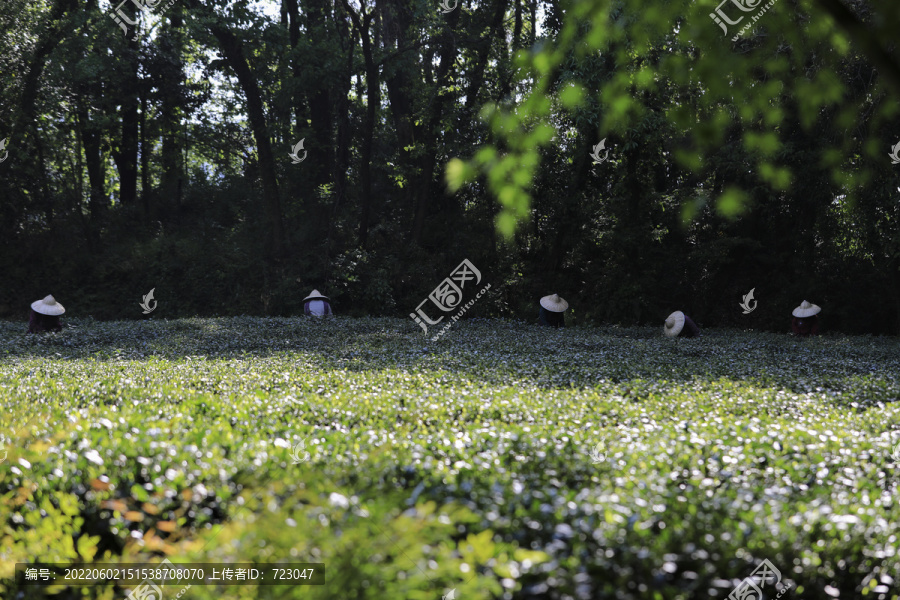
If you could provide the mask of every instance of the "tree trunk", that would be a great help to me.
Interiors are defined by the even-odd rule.
[[[421,137],[425,149],[418,160],[419,169],[414,187],[416,200],[414,220],[411,232],[411,241],[415,244],[420,244],[425,223],[433,195],[442,193],[439,183],[435,181],[435,171],[437,164],[437,155],[438,138],[442,133],[441,124],[449,94],[443,93],[449,86],[449,74],[456,59],[457,52],[451,32],[459,17],[459,11],[454,11],[449,18],[447,26],[440,35],[440,49],[441,59],[437,70],[435,85],[429,108],[429,119]],[[505,7],[505,0],[501,0],[499,4]]]
[[[416,187],[420,177],[417,168],[421,166],[415,157],[422,152],[422,148],[416,148],[417,132],[422,127],[416,127],[414,101],[423,91],[420,83],[417,89],[412,80],[420,78],[421,73],[416,57],[410,58],[399,52],[407,43],[407,33],[411,23],[411,12],[407,4],[390,2],[383,5],[384,46],[386,52],[398,52],[392,63],[391,76],[385,79],[392,117],[397,139],[397,151],[400,158],[399,164],[403,166],[403,174],[411,184],[398,191],[402,198],[402,205],[409,208],[410,213],[415,214],[416,200],[417,196]],[[423,60],[423,65],[429,64]]]
[[[108,198],[105,191],[105,170],[103,164],[103,157],[100,142],[100,135],[92,121],[89,109],[83,102],[79,101],[77,109],[78,113],[77,118],[79,133],[82,142],[89,182],[89,208],[91,220],[95,222],[102,218],[108,203]]]
[[[340,0],[354,24],[361,39],[366,74],[367,106],[361,152],[360,180],[361,184],[361,212],[358,239],[359,246],[365,249],[371,216],[372,196],[372,184],[371,165],[375,125],[377,114],[377,109],[380,104],[380,84],[378,67],[373,58],[372,40],[370,36],[371,26],[374,15],[374,9],[366,13],[364,4],[361,8],[361,15],[356,13],[350,6],[347,0]]]
[[[40,79],[48,56],[63,39],[62,31],[65,25],[63,19],[68,11],[77,9],[77,0],[55,0],[48,20],[51,24],[46,36],[37,43],[23,86],[21,107],[23,118],[18,124],[21,129],[34,124],[35,105]]]
[[[314,65],[323,76],[318,85],[307,95],[314,138],[309,147],[317,151],[310,153],[313,181],[316,186],[328,183],[333,167],[334,146],[332,136],[331,88],[333,77],[327,70],[326,60],[330,62],[331,58],[317,53],[312,58]],[[307,21],[307,32],[322,44],[330,39],[326,18],[326,0],[308,0]],[[297,63],[294,68],[299,72],[301,66]]]
[[[287,14],[288,20],[289,41],[291,46],[292,52],[296,52],[300,41],[301,26],[298,0],[283,0],[283,5]],[[293,95],[294,123],[297,133],[307,128],[303,117],[302,93],[298,90]],[[298,85],[302,76],[301,60],[295,56],[292,62],[291,67],[293,75],[294,84]],[[310,148],[306,144],[305,149]]]
[[[50,54],[64,38],[63,32],[67,25],[66,17],[69,12],[77,10],[78,6],[77,0],[55,0],[48,19],[50,25],[44,37],[38,40],[22,86],[21,109],[21,117],[16,119],[11,137],[20,149],[35,153],[42,159],[43,151],[40,133],[37,128],[36,103],[40,85],[40,80]],[[47,173],[42,160],[35,165],[30,166],[33,176],[25,178],[33,192],[32,197],[43,198],[45,202],[50,200],[46,193],[49,188]],[[28,137],[32,139],[33,148],[29,148]],[[52,211],[49,211],[48,218],[52,218]],[[45,212],[50,207],[44,206]],[[23,209],[20,205],[17,210]]]
[[[119,176],[119,192],[120,202],[124,205],[131,205],[135,203],[137,195],[138,168],[137,164],[139,136],[139,98],[141,83],[138,76],[139,62],[138,58],[139,42],[128,38],[126,42],[126,50],[120,59],[124,72],[124,79],[118,82],[122,89],[118,90],[121,109],[121,133],[117,150],[113,154]],[[128,3],[129,10],[136,12],[133,3]]]
[[[184,111],[182,89],[184,79],[183,56],[183,23],[179,8],[174,6],[169,11],[169,25],[162,36],[161,45],[164,52],[177,67],[177,80],[161,89],[160,130],[162,137],[162,152],[161,156],[162,170],[160,186],[160,201],[171,205],[181,207],[180,188],[184,176],[181,157],[184,150],[181,133],[182,117]]]
[[[340,87],[335,90],[337,131],[336,147],[332,178],[335,183],[335,211],[342,205],[346,196],[347,184],[347,174],[350,163],[350,145],[351,133],[349,93],[352,85],[352,64],[354,52],[354,46],[351,41],[344,49],[346,53],[346,63],[342,75],[339,79]],[[350,36],[350,28],[346,20],[339,18],[336,12],[334,16],[339,36],[352,40]]]
[[[366,248],[368,230],[371,216],[372,196],[372,184],[371,165],[373,149],[374,131],[377,114],[377,109],[380,103],[380,85],[377,66],[375,64],[368,32],[370,23],[366,23],[363,38],[363,51],[366,68],[367,92],[367,106],[361,157],[362,161],[361,170],[361,199],[362,203],[359,232],[359,246]]]
[[[264,208],[269,224],[270,236],[268,240],[270,254],[276,258],[282,258],[284,251],[284,232],[275,162],[261,91],[258,82],[247,61],[242,41],[237,38],[231,30],[217,22],[209,25],[211,31],[218,41],[227,62],[234,72],[246,97],[248,116],[257,146],[260,177],[262,181]],[[191,0],[189,6],[195,9],[204,9],[197,0]],[[210,17],[208,10],[204,10]]]

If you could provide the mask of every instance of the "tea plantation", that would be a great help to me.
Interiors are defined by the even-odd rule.
[[[105,584],[82,587],[18,587],[13,578],[16,562],[94,563],[185,562],[325,563],[325,585],[165,587],[165,599],[320,599],[437,600],[449,594],[459,599],[724,599],[765,559],[778,569],[781,581],[764,586],[766,599],[900,599],[900,450],[891,458],[900,440],[900,342],[895,338],[826,336],[816,339],[726,330],[706,331],[700,340],[667,340],[658,328],[575,328],[557,331],[509,321],[473,320],[457,323],[439,342],[430,342],[410,319],[293,319],[243,318],[103,323],[74,319],[63,333],[26,337],[23,323],[0,323],[0,486],[0,598],[124,598],[128,589]]]

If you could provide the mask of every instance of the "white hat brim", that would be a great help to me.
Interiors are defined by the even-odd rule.
[[[37,313],[47,316],[58,316],[64,314],[65,310],[61,304],[57,303],[54,305],[49,305],[44,303],[42,299],[31,303],[31,308]]]
[[[821,311],[820,307],[816,305],[811,305],[810,307],[805,309],[800,307],[795,308],[792,312],[792,316],[800,318],[804,318],[816,315]]]
[[[540,299],[540,305],[545,309],[552,312],[564,312],[569,306],[568,302],[561,298],[559,302],[557,303],[552,300],[552,296],[546,296]]]
[[[310,295],[303,299],[304,302],[312,300],[326,300],[330,299],[326,296],[319,294],[317,290],[313,290],[313,291]]]
[[[669,337],[676,337],[683,329],[685,321],[685,317],[683,311],[674,311],[665,321],[664,328],[664,334]],[[674,321],[672,328],[668,327],[668,323],[670,320]]]

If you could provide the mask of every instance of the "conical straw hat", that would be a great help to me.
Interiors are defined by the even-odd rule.
[[[52,295],[49,295],[41,300],[36,301],[31,304],[31,309],[38,313],[49,316],[57,316],[63,314],[65,311],[64,307],[56,301]]]
[[[675,311],[666,318],[664,326],[664,333],[666,336],[673,337],[678,335],[683,329],[685,321],[685,314],[681,311]]]
[[[540,303],[541,306],[548,311],[560,313],[565,311],[568,307],[568,302],[563,299],[557,294],[553,294],[541,298]]]
[[[303,299],[305,302],[311,300],[317,300],[322,299],[327,301],[328,297],[323,295],[318,292],[315,288],[307,297]]]
[[[813,316],[817,314],[821,311],[820,307],[814,304],[809,303],[808,301],[804,300],[801,305],[796,308],[792,311],[792,315],[795,317],[801,318]]]

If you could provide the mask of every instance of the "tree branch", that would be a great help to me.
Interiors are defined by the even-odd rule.
[[[877,38],[873,35],[871,27],[863,22],[846,6],[839,0],[818,0],[819,4],[852,39],[872,62],[882,76],[900,93],[900,63],[885,49]],[[885,6],[890,4],[885,2]]]

